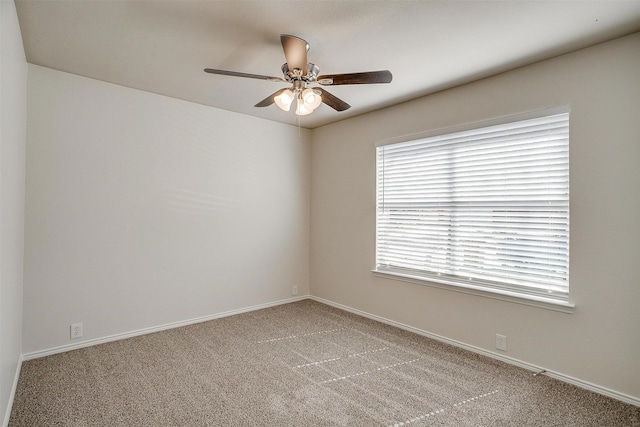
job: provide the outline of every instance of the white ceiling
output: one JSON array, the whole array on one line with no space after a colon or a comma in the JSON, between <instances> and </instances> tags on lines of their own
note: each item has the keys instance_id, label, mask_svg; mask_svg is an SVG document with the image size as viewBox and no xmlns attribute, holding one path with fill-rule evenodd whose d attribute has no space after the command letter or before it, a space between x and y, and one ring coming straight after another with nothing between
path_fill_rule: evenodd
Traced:
<instances>
[{"instance_id":1,"label":"white ceiling","mask_svg":"<svg viewBox=\"0 0 640 427\"><path fill-rule=\"evenodd\" d=\"M438 91L635 32L640 31L640 1L264 1L32 0L17 0L16 4L27 58L30 63L125 86L284 123L297 124L297 116L274 105L264 108L253 107L256 103L287 84L203 73L204 67L281 77L280 67L285 61L279 37L281 33L299 36L310 44L308 59L320 67L320 75L389 69L393 74L393 83L386 84L323 87L353 106L345 112L337 112L325 105L299 120L302 127L312 128Z\"/></svg>"}]
</instances>

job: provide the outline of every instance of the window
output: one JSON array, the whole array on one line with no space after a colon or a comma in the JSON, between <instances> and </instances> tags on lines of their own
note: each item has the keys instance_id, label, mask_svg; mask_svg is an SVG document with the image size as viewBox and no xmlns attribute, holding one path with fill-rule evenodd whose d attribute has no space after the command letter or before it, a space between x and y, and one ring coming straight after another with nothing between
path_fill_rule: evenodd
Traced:
<instances>
[{"instance_id":1,"label":"window","mask_svg":"<svg viewBox=\"0 0 640 427\"><path fill-rule=\"evenodd\" d=\"M500 298L534 301L569 307L574 307L568 302L569 284L569 113L562 113L377 146L377 186L376 273L409 279L456 286L467 292L484 294L488 292Z\"/></svg>"}]
</instances>

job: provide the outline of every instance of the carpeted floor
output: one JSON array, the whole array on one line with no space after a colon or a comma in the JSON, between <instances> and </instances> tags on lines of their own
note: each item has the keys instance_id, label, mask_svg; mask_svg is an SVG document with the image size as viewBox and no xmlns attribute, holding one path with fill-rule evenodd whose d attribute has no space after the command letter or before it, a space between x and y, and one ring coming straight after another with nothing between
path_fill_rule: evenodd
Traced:
<instances>
[{"instance_id":1,"label":"carpeted floor","mask_svg":"<svg viewBox=\"0 0 640 427\"><path fill-rule=\"evenodd\" d=\"M535 377L528 371L314 302L308 300L69 352L24 362L8 426L411 426L640 426L640 408L571 386L541 375Z\"/></svg>"}]
</instances>

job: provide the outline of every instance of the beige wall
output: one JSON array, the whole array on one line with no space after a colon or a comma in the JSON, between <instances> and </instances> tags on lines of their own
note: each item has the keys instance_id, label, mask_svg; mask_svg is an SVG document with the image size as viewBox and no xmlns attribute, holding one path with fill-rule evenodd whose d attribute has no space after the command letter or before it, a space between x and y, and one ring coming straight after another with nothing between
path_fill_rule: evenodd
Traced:
<instances>
[{"instance_id":1,"label":"beige wall","mask_svg":"<svg viewBox=\"0 0 640 427\"><path fill-rule=\"evenodd\" d=\"M393 107L316 129L313 134L312 148L311 293L321 298L495 353L495 333L507 335L508 349L505 356L561 373L570 377L640 399L640 167L640 33ZM374 266L375 238L375 143L380 140L561 105L571 107L570 144L571 211L570 298L576 305L575 313L569 314L414 284L374 277L370 271Z\"/></svg>"},{"instance_id":2,"label":"beige wall","mask_svg":"<svg viewBox=\"0 0 640 427\"><path fill-rule=\"evenodd\" d=\"M26 130L26 104L27 68L14 1L0 1L0 208L0 422L3 426L8 422L11 394L21 358L22 330L23 256L24 240L23 236L25 187L24 185Z\"/></svg>"},{"instance_id":3,"label":"beige wall","mask_svg":"<svg viewBox=\"0 0 640 427\"><path fill-rule=\"evenodd\" d=\"M301 296L308 293L310 151L309 132L290 126L177 100L35 66L29 64L24 307L24 354L177 322L291 298L294 284ZM71 341L69 335L69 325L78 322L84 323L84 339Z\"/></svg>"}]
</instances>

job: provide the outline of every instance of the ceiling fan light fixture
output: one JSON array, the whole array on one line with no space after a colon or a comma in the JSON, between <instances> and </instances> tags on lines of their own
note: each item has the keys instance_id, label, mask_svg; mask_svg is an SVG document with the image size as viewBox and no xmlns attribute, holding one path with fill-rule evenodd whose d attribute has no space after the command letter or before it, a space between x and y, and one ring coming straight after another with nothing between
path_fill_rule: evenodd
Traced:
<instances>
[{"instance_id":1,"label":"ceiling fan light fixture","mask_svg":"<svg viewBox=\"0 0 640 427\"><path fill-rule=\"evenodd\" d=\"M285 89L281 94L274 97L274 101L278 107L285 111L289 111L292 103L294 99L294 92L289 89Z\"/></svg>"}]
</instances>

